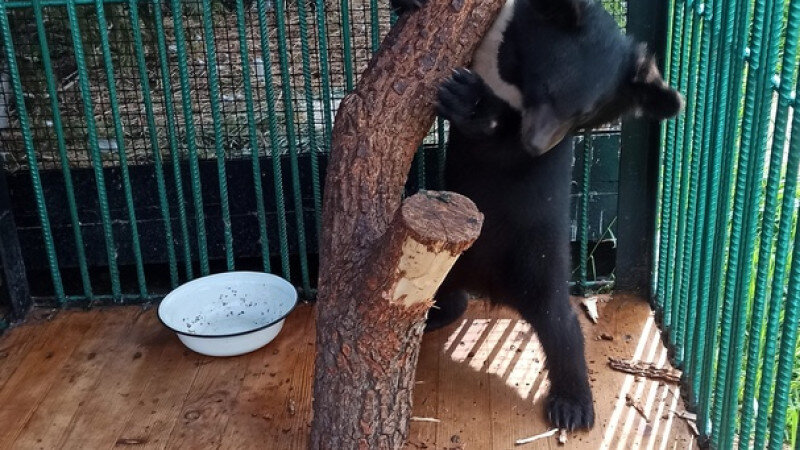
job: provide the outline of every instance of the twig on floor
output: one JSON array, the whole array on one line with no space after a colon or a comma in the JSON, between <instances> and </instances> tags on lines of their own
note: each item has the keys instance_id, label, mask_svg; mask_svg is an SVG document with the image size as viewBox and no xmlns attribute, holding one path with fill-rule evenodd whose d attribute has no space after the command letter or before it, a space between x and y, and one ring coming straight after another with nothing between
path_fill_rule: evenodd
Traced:
<instances>
[{"instance_id":1,"label":"twig on floor","mask_svg":"<svg viewBox=\"0 0 800 450\"><path fill-rule=\"evenodd\" d=\"M559 428L554 428L542 433L515 441L515 445L522 445L530 443L540 439L546 438L554 435L559 432Z\"/></svg>"},{"instance_id":2,"label":"twig on floor","mask_svg":"<svg viewBox=\"0 0 800 450\"><path fill-rule=\"evenodd\" d=\"M412 417L411 416L410 421L415 422L420 422L437 423L441 423L440 419L428 417Z\"/></svg>"},{"instance_id":3,"label":"twig on floor","mask_svg":"<svg viewBox=\"0 0 800 450\"><path fill-rule=\"evenodd\" d=\"M633 408L649 423L649 419L643 408L639 402L633 399L630 395L626 395L626 405Z\"/></svg>"},{"instance_id":4,"label":"twig on floor","mask_svg":"<svg viewBox=\"0 0 800 450\"><path fill-rule=\"evenodd\" d=\"M655 363L641 362L636 362L617 358L609 357L609 366L613 369L622 372L640 376L654 380L660 380L669 383L676 384L680 382L681 374L679 370L669 367L657 367Z\"/></svg>"},{"instance_id":5,"label":"twig on floor","mask_svg":"<svg viewBox=\"0 0 800 450\"><path fill-rule=\"evenodd\" d=\"M597 303L598 299L595 297L587 297L580 301L582 305L586 311L588 317L594 324L598 323L599 315L597 308Z\"/></svg>"}]
</instances>

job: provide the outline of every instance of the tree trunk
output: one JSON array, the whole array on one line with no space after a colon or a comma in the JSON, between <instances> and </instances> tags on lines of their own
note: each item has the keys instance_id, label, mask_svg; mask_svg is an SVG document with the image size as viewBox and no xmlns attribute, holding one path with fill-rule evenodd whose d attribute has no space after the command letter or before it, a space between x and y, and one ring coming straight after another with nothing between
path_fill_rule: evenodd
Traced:
<instances>
[{"instance_id":1,"label":"tree trunk","mask_svg":"<svg viewBox=\"0 0 800 450\"><path fill-rule=\"evenodd\" d=\"M363 75L355 91L342 100L333 131L333 146L326 179L320 252L320 275L317 308L317 343L311 447L315 449L401 448L407 437L416 362L425 319L434 294L459 254L471 245L479 234L482 216L471 201L454 193L422 192L401 203L403 189L415 150L433 123L437 87L456 67L465 65L501 7L504 0L431 0L420 11L403 17L390 32Z\"/></svg>"}]
</instances>

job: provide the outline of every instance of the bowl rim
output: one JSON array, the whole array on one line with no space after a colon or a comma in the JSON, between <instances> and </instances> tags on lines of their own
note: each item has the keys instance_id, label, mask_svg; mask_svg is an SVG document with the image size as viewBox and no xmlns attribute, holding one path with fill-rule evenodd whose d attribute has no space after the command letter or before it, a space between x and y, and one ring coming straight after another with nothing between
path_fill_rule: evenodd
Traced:
<instances>
[{"instance_id":1,"label":"bowl rim","mask_svg":"<svg viewBox=\"0 0 800 450\"><path fill-rule=\"evenodd\" d=\"M180 285L171 291L160 300L157 310L157 315L160 322L167 328L178 334L190 337L203 338L225 338L234 337L257 332L273 326L283 320L296 308L298 301L298 294L296 288L287 280L277 275L265 272L249 271L231 271L207 275L202 277L196 278ZM240 332L224 334L202 334L190 333L174 328L166 323L162 317L162 306L167 298L176 291L185 286L192 284L197 284L210 278L216 278L222 276L229 276L232 274L251 274L273 278L280 283L284 284L292 288L293 296L293 303L286 313L273 321L257 327Z\"/></svg>"}]
</instances>

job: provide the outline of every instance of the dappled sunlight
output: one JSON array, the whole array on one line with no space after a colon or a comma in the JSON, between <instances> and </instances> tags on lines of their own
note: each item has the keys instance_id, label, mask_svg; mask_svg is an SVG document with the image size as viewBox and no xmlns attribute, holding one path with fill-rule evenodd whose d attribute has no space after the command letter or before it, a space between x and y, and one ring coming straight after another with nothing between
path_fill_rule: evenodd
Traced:
<instances>
[{"instance_id":1,"label":"dappled sunlight","mask_svg":"<svg viewBox=\"0 0 800 450\"><path fill-rule=\"evenodd\" d=\"M466 363L474 370L487 373L497 376L523 399L532 398L535 404L547 391L547 383L543 379L544 363L545 357L540 344L529 324L522 320L510 319L472 319L462 321L446 340L445 353L453 362Z\"/></svg>"}]
</instances>

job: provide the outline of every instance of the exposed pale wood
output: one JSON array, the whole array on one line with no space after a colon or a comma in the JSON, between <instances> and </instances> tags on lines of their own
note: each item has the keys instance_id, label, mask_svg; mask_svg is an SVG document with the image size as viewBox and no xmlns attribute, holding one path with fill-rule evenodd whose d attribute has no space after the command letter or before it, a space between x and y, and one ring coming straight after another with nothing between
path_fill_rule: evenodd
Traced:
<instances>
[{"instance_id":1,"label":"exposed pale wood","mask_svg":"<svg viewBox=\"0 0 800 450\"><path fill-rule=\"evenodd\" d=\"M65 363L59 373L57 378L35 412L25 425L14 445L18 448L38 448L47 449L58 448L61 442L65 441L65 435L71 428L77 412L84 404L86 398L95 392L94 386L110 361L119 357L117 349L126 336L136 311L132 309L115 310L111 311L96 310L88 313L78 312L68 312L64 314L89 314L94 325L87 331L81 344Z\"/></svg>"},{"instance_id":2,"label":"exposed pale wood","mask_svg":"<svg viewBox=\"0 0 800 450\"><path fill-rule=\"evenodd\" d=\"M65 317L46 329L49 335L44 345L31 350L21 362L20 367L16 370L0 392L0 442L10 443L14 441L26 422L36 410L63 366L80 342L92 323L92 314Z\"/></svg>"},{"instance_id":3,"label":"exposed pale wood","mask_svg":"<svg viewBox=\"0 0 800 450\"><path fill-rule=\"evenodd\" d=\"M52 322L16 328L0 339L0 348L27 341L37 341L12 371L9 387L0 388L1 449L26 449L67 447L80 448L208 448L218 444L221 449L260 448L282 450L306 449L309 435L311 366L313 362L314 308L302 304L288 319L284 329L272 344L248 355L232 358L206 358L185 349L173 334L158 323L153 310L142 312L140 308L111 308L101 311L60 313ZM641 338L641 354L657 364L666 360L654 323L642 339L642 331L651 314L645 301L623 297L599 303L601 321L594 326L582 315L598 421L593 431L569 433L566 447L559 446L554 436L515 448L514 441L551 429L543 416L542 401L545 388L536 338L513 311L472 302L465 318L468 328L457 323L424 336L419 362L413 416L440 418L440 423L411 422L408 449L599 449L656 448L681 449L693 447L692 431L672 411L684 411L677 387L614 371L607 366L608 357L632 359ZM629 395L647 418L625 403ZM201 415L187 424L186 414L197 410ZM614 340L595 339L602 334L612 336Z\"/></svg>"}]
</instances>

